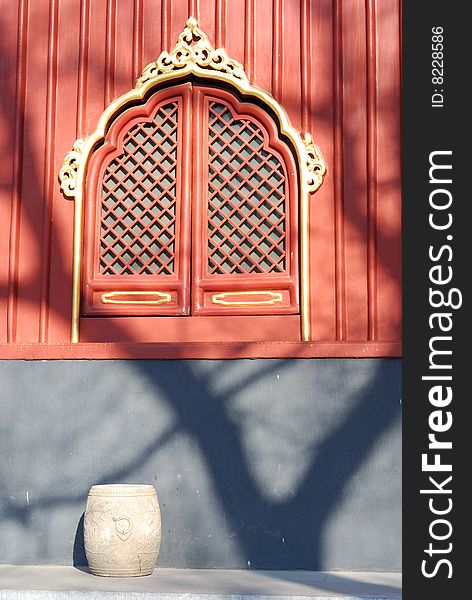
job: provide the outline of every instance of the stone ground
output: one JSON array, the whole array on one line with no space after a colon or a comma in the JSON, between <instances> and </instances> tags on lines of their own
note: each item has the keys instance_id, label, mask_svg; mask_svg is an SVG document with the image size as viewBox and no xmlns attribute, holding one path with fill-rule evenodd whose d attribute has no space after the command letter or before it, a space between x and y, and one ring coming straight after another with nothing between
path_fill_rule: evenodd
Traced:
<instances>
[{"instance_id":1,"label":"stone ground","mask_svg":"<svg viewBox=\"0 0 472 600\"><path fill-rule=\"evenodd\" d=\"M401 573L363 572L265 571L236 570L174 569L158 568L151 576L136 578L110 578L96 577L83 570L72 567L56 566L16 566L0 565L0 600L177 600L335 600L399 600L401 596Z\"/></svg>"}]
</instances>

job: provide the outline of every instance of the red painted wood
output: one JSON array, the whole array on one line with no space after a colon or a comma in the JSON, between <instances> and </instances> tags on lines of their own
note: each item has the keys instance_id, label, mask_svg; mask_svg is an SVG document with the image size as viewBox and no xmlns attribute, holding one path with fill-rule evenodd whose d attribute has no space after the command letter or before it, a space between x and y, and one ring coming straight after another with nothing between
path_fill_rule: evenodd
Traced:
<instances>
[{"instance_id":1,"label":"red painted wood","mask_svg":"<svg viewBox=\"0 0 472 600\"><path fill-rule=\"evenodd\" d=\"M377 147L378 181L377 240L377 302L378 340L389 340L398 339L401 333L401 279L402 261L400 244L401 234L401 190L398 179L401 167L400 108L401 103L400 72L400 56L398 50L398 41L400 37L398 14L400 10L400 0L388 0L379 4L377 20L378 75L377 110L378 133Z\"/></svg>"},{"instance_id":2,"label":"red painted wood","mask_svg":"<svg viewBox=\"0 0 472 600\"><path fill-rule=\"evenodd\" d=\"M367 254L368 242L367 221L368 217L366 163L367 120L366 31L365 0L350 0L343 2L342 28L343 44L342 49L343 71L343 193L344 215L343 223L344 235L345 275L346 330L344 339L351 340L368 338Z\"/></svg>"},{"instance_id":3,"label":"red painted wood","mask_svg":"<svg viewBox=\"0 0 472 600\"><path fill-rule=\"evenodd\" d=\"M83 134L88 135L94 131L98 120L105 107L104 101L105 95L106 73L105 69L106 65L106 10L107 6L106 2L96 2L90 0L89 17L89 28L84 42L88 47L86 66L84 64L86 83L86 94L83 100L84 105L83 108L85 116L85 126Z\"/></svg>"},{"instance_id":4,"label":"red painted wood","mask_svg":"<svg viewBox=\"0 0 472 600\"><path fill-rule=\"evenodd\" d=\"M162 34L163 21L162 16L163 8L165 4L166 0L156 0L152 3L147 0L142 0L143 4L143 16L142 63L137 68L139 77L143 66L147 65L157 57L163 49L164 45Z\"/></svg>"},{"instance_id":5,"label":"red painted wood","mask_svg":"<svg viewBox=\"0 0 472 600\"><path fill-rule=\"evenodd\" d=\"M215 19L216 15L216 7L215 2L210 2L198 0L198 21L201 27L206 33L210 40L212 44L216 47L216 39L215 41L216 33L216 23Z\"/></svg>"},{"instance_id":6,"label":"red painted wood","mask_svg":"<svg viewBox=\"0 0 472 600\"><path fill-rule=\"evenodd\" d=\"M282 0L273 0L272 21L272 51L273 55L272 74L272 94L276 100L280 102L281 98L282 72L283 66L283 52L284 48L283 43L283 23Z\"/></svg>"},{"instance_id":7,"label":"red painted wood","mask_svg":"<svg viewBox=\"0 0 472 600\"><path fill-rule=\"evenodd\" d=\"M246 73L250 81L254 81L254 62L255 40L255 0L245 0L245 37L244 44L245 48L244 61Z\"/></svg>"},{"instance_id":8,"label":"red painted wood","mask_svg":"<svg viewBox=\"0 0 472 600\"><path fill-rule=\"evenodd\" d=\"M59 9L57 33L58 37L57 69L54 81L56 107L54 135L51 139L53 151L51 155L52 163L50 167L51 186L50 241L50 260L48 300L46 304L47 311L46 336L45 342L52 342L69 339L70 333L71 305L70 283L72 274L72 255L71 232L73 228L73 202L65 200L57 185L57 174L64 156L70 149L69 139L78 135L83 131L85 114L81 110L86 92L86 81L82 76L85 72L87 51L79 42L86 30L88 5L89 0L75 0L75 2L59 3ZM81 65L75 78L70 76L70 64ZM75 17L78 13L83 14L83 22Z\"/></svg>"},{"instance_id":9,"label":"red painted wood","mask_svg":"<svg viewBox=\"0 0 472 600\"><path fill-rule=\"evenodd\" d=\"M127 109L110 126L105 143L94 153L87 168L84 239L85 243L82 314L86 316L114 314L124 316L149 315L285 314L298 312L298 200L296 168L292 151L279 138L276 125L266 112L249 102L241 103L231 94L221 90L184 84L156 92L144 105ZM249 301L270 300L260 305L239 305L234 297L231 304L211 302L213 294L244 292L252 294L257 291L268 292L263 298L247 297ZM227 173L233 163L233 147L250 158L239 161L240 183ZM149 160L156 161L162 174L149 180ZM167 303L152 304L156 292L171 294ZM148 213L149 192L153 194L159 210ZM168 125L173 128L155 145L154 139ZM141 141L144 126L155 132ZM192 190L189 185L191 165L195 165ZM102 298L103 293L115 293L111 303ZM233 207L227 218L219 205ZM193 214L193 234L190 240L190 206ZM161 249L151 261L154 243ZM237 231L240 223L242 231L237 237L226 228ZM192 93L195 97L192 116L190 100ZM164 183L175 176L175 192L171 183ZM271 303L275 292L282 301ZM190 308L190 279L193 301ZM224 195L227 203L219 202ZM258 188L252 183L256 177ZM137 227L141 241L136 237ZM156 233L156 223L161 231Z\"/></svg>"},{"instance_id":10,"label":"red painted wood","mask_svg":"<svg viewBox=\"0 0 472 600\"><path fill-rule=\"evenodd\" d=\"M300 2L293 2L290 0L281 0L282 8L282 37L283 41L282 50L282 54L283 58L281 68L281 93L278 99L286 111L292 124L297 130L301 130L301 114L302 110L301 103L301 65L300 48L301 28L300 24L301 16L301 9Z\"/></svg>"},{"instance_id":11,"label":"red painted wood","mask_svg":"<svg viewBox=\"0 0 472 600\"><path fill-rule=\"evenodd\" d=\"M344 147L343 143L344 131L344 101L343 88L344 84L343 55L343 0L334 0L332 20L333 40L333 70L332 74L333 88L333 151L332 160L333 186L334 222L333 227L335 250L335 266L334 270L335 280L335 308L336 330L335 339L341 341L347 340L346 275L345 234L344 169Z\"/></svg>"},{"instance_id":12,"label":"red painted wood","mask_svg":"<svg viewBox=\"0 0 472 600\"><path fill-rule=\"evenodd\" d=\"M21 122L19 110L21 103L22 86L17 83L23 78L16 78L17 71L22 72L23 56L19 42L22 37L22 5L2 0L0 6L2 17L0 21L0 53L2 57L0 69L0 122L0 151L2 158L0 164L0 343L11 342L11 297L12 289L10 275L12 260L16 253L11 235L13 223L12 219L19 201L17 166L19 159L19 149L17 145L19 140Z\"/></svg>"},{"instance_id":13,"label":"red painted wood","mask_svg":"<svg viewBox=\"0 0 472 600\"><path fill-rule=\"evenodd\" d=\"M377 72L378 53L377 44L377 0L366 0L366 15L367 91L367 140L366 144L367 182L367 283L368 305L368 332L367 336L369 340L376 340L378 336L377 272L377 223L378 201L378 151Z\"/></svg>"},{"instance_id":14,"label":"red painted wood","mask_svg":"<svg viewBox=\"0 0 472 600\"><path fill-rule=\"evenodd\" d=\"M191 84L184 84L155 93L145 105L130 108L121 114L110 127L106 142L92 156L88 169L85 210L83 302L82 311L84 315L109 314L131 315L146 314L188 314L190 301L189 290L189 235L190 219L188 198L189 194L190 162L187 148L190 135L190 110ZM106 304L100 300L102 292L128 291L173 293L171 302L160 304ZM151 131L163 132L162 148L156 145L148 155L146 144L153 145L153 138L146 138L142 145L132 133L137 130L139 136L143 124L149 124ZM158 161L161 169L165 169L163 159L168 159L172 166L162 174L152 178L152 182L146 184L147 162ZM140 256L149 255L154 243L161 247L156 264ZM148 195L152 192L160 208L147 215ZM131 159L135 165L136 177L131 179L132 172L124 170ZM174 127L167 137L160 123ZM109 183L110 188L103 187L106 172L108 182L119 181L116 185ZM125 152L125 145L133 146L133 153ZM123 257L127 251L133 255L132 261ZM142 242L136 236L136 229L140 230ZM119 172L128 173L120 179ZM169 144L169 153L163 147ZM117 160L117 166L108 171ZM133 250L137 244L141 250ZM156 225L161 230L156 233Z\"/></svg>"},{"instance_id":15,"label":"red painted wood","mask_svg":"<svg viewBox=\"0 0 472 600\"><path fill-rule=\"evenodd\" d=\"M29 1L23 0L17 6L18 18L17 24L16 65L16 79L14 85L10 92L15 107L12 134L10 142L13 161L12 165L11 198L11 212L8 232L9 242L8 252L7 315L7 342L16 343L17 339L18 301L18 279L19 257L20 221L21 215L22 169L24 138L25 108L25 95L26 83L25 78L28 41Z\"/></svg>"},{"instance_id":16,"label":"red painted wood","mask_svg":"<svg viewBox=\"0 0 472 600\"><path fill-rule=\"evenodd\" d=\"M227 26L226 15L226 0L215 0L215 44L217 48L226 46L226 30Z\"/></svg>"},{"instance_id":17,"label":"red painted wood","mask_svg":"<svg viewBox=\"0 0 472 600\"><path fill-rule=\"evenodd\" d=\"M119 30L115 28L114 35L114 44L115 48L114 57L115 61L114 66L114 70L115 98L127 92L135 84L136 78L134 74L134 69L136 38L134 15L134 2L130 1L123 3L118 0L116 6L116 25L121 27Z\"/></svg>"},{"instance_id":18,"label":"red painted wood","mask_svg":"<svg viewBox=\"0 0 472 600\"><path fill-rule=\"evenodd\" d=\"M195 137L194 142L193 212L192 271L192 314L279 314L299 312L298 299L298 221L296 168L292 152L279 138L274 121L258 107L252 104L238 102L234 96L222 90L195 87L194 116ZM253 171L253 162L242 160L240 189L228 184L224 174L230 168L231 160L224 157L233 146L221 134L230 134L240 141L244 148L248 148L233 125L247 123L244 131L252 131L256 140L264 136L263 149L283 169L285 193L282 206L272 204L276 186L268 182L269 175L264 176L265 168L273 168L269 162L261 163L258 171ZM210 304L209 297L215 293L233 291L257 291L262 290L286 290L285 301L279 304L258 306L229 306ZM267 244L273 243L262 227L271 226L283 236L285 264L283 269L271 257L271 249L261 243L259 261L253 255L253 231ZM261 178L260 193L263 198L259 205L256 196L248 191L253 188L251 182L255 175ZM258 213L257 207L271 203L270 220L250 216ZM223 122L214 111L217 106L223 107L223 115L233 119L228 127L218 131ZM231 212L226 220L218 208L222 196L227 198ZM235 228L241 222L240 236L237 240L223 228L222 223ZM241 220L240 208L247 205L238 201L242 196L249 200L247 219ZM225 248L228 240L234 251L227 261ZM279 214L284 214L282 233ZM260 160L266 160L258 149ZM263 260L271 264L265 268ZM247 261L253 265L249 267L243 261ZM235 258L239 250L241 258ZM214 184L222 181L223 185Z\"/></svg>"},{"instance_id":19,"label":"red painted wood","mask_svg":"<svg viewBox=\"0 0 472 600\"><path fill-rule=\"evenodd\" d=\"M27 43L25 54L25 70L24 123L22 145L20 204L18 227L18 261L16 274L17 282L16 308L17 312L16 339L17 343L39 341L41 294L41 285L44 270L50 267L46 264L42 264L44 237L43 225L47 208L47 200L44 196L45 154L44 150L47 107L47 89L48 41L50 2L43 5L30 1L28 14ZM36 90L43 90L40 95Z\"/></svg>"},{"instance_id":20,"label":"red painted wood","mask_svg":"<svg viewBox=\"0 0 472 600\"><path fill-rule=\"evenodd\" d=\"M173 47L187 20L191 16L190 11L189 0L180 0L176 3L175 0L171 0L167 3L169 4L168 15L168 30L170 37L167 47L169 49Z\"/></svg>"},{"instance_id":21,"label":"red painted wood","mask_svg":"<svg viewBox=\"0 0 472 600\"><path fill-rule=\"evenodd\" d=\"M244 51L245 33L244 29L245 9L245 2L242 0L236 2L226 1L226 28L225 32L226 44L225 48L229 56L235 59L244 65Z\"/></svg>"},{"instance_id":22,"label":"red painted wood","mask_svg":"<svg viewBox=\"0 0 472 600\"><path fill-rule=\"evenodd\" d=\"M0 343L9 341L10 356L40 356L42 351L25 348L48 348L47 344L60 344L62 354L108 357L124 351L113 345L85 346L80 351L67 349L70 327L73 204L58 191L57 173L75 138L93 132L107 100L129 89L142 67L174 44L190 13L195 13L212 42L225 47L229 55L245 64L255 84L271 92L284 105L294 126L311 131L327 162L328 173L321 189L313 196L310 207L311 327L313 338L334 356L357 355L396 355L401 334L400 162L399 111L400 99L399 0L297 0L248 0L232 2L225 0L133 0L129 2L80 0L19 0L15 2L1 0L0 127L0 292ZM152 345L141 356L168 355L171 350ZM220 346L215 355L238 352L235 346L226 345L224 351ZM267 350L256 343L248 353L264 355ZM58 357L57 350L46 351L42 356ZM128 345L128 351L139 353L139 346ZM128 329L128 340L131 345L134 331ZM202 356L213 351L201 347ZM195 346L188 355L197 356ZM43 339L45 346L33 345Z\"/></svg>"},{"instance_id":23,"label":"red painted wood","mask_svg":"<svg viewBox=\"0 0 472 600\"><path fill-rule=\"evenodd\" d=\"M117 20L117 0L106 0L106 31L105 62L105 76L104 105L107 106L117 97L116 88L116 74L115 72L117 44L116 36Z\"/></svg>"},{"instance_id":24,"label":"red painted wood","mask_svg":"<svg viewBox=\"0 0 472 600\"><path fill-rule=\"evenodd\" d=\"M144 11L143 0L134 0L133 7L133 49L132 72L132 85L140 75L141 64L143 66L144 29Z\"/></svg>"},{"instance_id":25,"label":"red painted wood","mask_svg":"<svg viewBox=\"0 0 472 600\"><path fill-rule=\"evenodd\" d=\"M90 0L80 0L80 6L79 10L80 16L78 41L78 65L77 72L78 78L77 101L76 130L77 137L84 137L86 134L86 108L87 86L88 82L87 77L87 73L89 54L90 10ZM62 49L67 42L66 41L61 44Z\"/></svg>"},{"instance_id":26,"label":"red painted wood","mask_svg":"<svg viewBox=\"0 0 472 600\"><path fill-rule=\"evenodd\" d=\"M203 342L167 343L99 343L55 344L0 344L0 360L13 359L67 359L106 359L111 357L119 359L188 359L265 358L356 358L401 357L402 351L401 342L248 342L217 342L207 343Z\"/></svg>"},{"instance_id":27,"label":"red painted wood","mask_svg":"<svg viewBox=\"0 0 472 600\"><path fill-rule=\"evenodd\" d=\"M261 341L278 341L282 335L284 340L295 342L300 340L300 318L296 315L286 315L282 318L272 315L262 316L227 316L171 317L151 317L107 318L95 317L81 319L81 341L86 342L96 341L101 342L113 341L122 342L129 342L137 339L141 342L171 342L176 343L197 342L234 342L243 343ZM110 333L111 328L113 333L111 338Z\"/></svg>"},{"instance_id":28,"label":"red painted wood","mask_svg":"<svg viewBox=\"0 0 472 600\"><path fill-rule=\"evenodd\" d=\"M272 76L272 69L274 57L272 51L272 30L270 26L272 18L272 0L258 0L254 2L254 20L253 31L258 33L254 35L255 41L255 46L253 56L253 62L254 80L258 86L267 91L271 92Z\"/></svg>"},{"instance_id":29,"label":"red painted wood","mask_svg":"<svg viewBox=\"0 0 472 600\"><path fill-rule=\"evenodd\" d=\"M335 218L340 192L335 184L338 177L338 170L334 151L337 134L342 134L339 123L335 121L336 103L334 79L335 70L333 62L335 34L337 27L333 20L333 0L322 0L318 2L311 2L311 14L306 24L307 32L312 44L312 51L310 64L311 78L308 112L309 131L313 133L327 164L327 174L322 186L310 199L310 273L312 288L310 307L312 339L320 341L338 340L336 326L338 305L337 300L336 260L337 256L337 231ZM339 172L342 177L342 165Z\"/></svg>"},{"instance_id":30,"label":"red painted wood","mask_svg":"<svg viewBox=\"0 0 472 600\"><path fill-rule=\"evenodd\" d=\"M42 344L48 340L50 295L51 232L52 217L53 191L55 186L56 174L54 170L54 155L55 147L52 141L55 137L56 123L57 88L58 48L58 4L57 0L52 0L50 4L48 42L47 86L46 105L46 128L43 196L44 200L44 208L42 228L43 242L41 260L42 270L40 304L39 331L39 340Z\"/></svg>"}]
</instances>

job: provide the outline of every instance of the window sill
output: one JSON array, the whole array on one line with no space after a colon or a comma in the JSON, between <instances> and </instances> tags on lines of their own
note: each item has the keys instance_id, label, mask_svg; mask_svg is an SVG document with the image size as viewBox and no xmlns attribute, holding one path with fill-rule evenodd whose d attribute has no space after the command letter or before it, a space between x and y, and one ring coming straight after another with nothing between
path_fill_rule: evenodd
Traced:
<instances>
[{"instance_id":1,"label":"window sill","mask_svg":"<svg viewBox=\"0 0 472 600\"><path fill-rule=\"evenodd\" d=\"M0 344L0 359L21 360L134 359L229 359L252 358L342 358L402 357L402 346L400 341L376 341L366 342L340 341L336 342L222 342L151 343L88 343L66 344Z\"/></svg>"}]
</instances>

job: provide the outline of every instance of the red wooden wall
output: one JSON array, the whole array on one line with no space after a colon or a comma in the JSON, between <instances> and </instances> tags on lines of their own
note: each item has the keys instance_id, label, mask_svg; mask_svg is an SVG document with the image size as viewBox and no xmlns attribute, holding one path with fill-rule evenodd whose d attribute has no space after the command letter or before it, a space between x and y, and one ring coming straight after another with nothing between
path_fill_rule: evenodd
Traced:
<instances>
[{"instance_id":1,"label":"red wooden wall","mask_svg":"<svg viewBox=\"0 0 472 600\"><path fill-rule=\"evenodd\" d=\"M399 356L401 334L400 159L400 0L73 0L0 0L0 357L193 356ZM143 66L156 58L163 49L172 49L189 15L194 15L215 46L225 46L229 56L243 63L250 79L281 102L296 129L312 132L329 168L325 182L311 200L311 228L312 322L315 344L261 345L255 349L199 347L197 343L163 350L160 344L143 346L69 345L70 330L73 203L61 195L56 174L75 139L91 133L106 104L132 87Z\"/></svg>"}]
</instances>

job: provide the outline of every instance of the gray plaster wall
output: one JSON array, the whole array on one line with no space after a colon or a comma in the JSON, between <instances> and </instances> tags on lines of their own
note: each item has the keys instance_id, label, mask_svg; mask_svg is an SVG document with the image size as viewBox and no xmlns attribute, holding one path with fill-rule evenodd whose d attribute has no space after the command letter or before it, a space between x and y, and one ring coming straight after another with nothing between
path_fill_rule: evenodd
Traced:
<instances>
[{"instance_id":1,"label":"gray plaster wall","mask_svg":"<svg viewBox=\"0 0 472 600\"><path fill-rule=\"evenodd\" d=\"M189 361L0 361L0 564L85 564L82 536L82 516L89 487L97 483L155 483L162 511L163 537L159 565L170 567L203 567L291 569L400 570L401 448L401 361L380 359L291 360Z\"/></svg>"}]
</instances>

